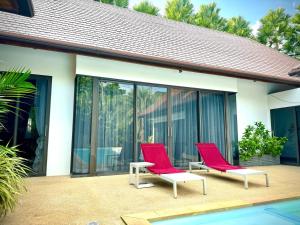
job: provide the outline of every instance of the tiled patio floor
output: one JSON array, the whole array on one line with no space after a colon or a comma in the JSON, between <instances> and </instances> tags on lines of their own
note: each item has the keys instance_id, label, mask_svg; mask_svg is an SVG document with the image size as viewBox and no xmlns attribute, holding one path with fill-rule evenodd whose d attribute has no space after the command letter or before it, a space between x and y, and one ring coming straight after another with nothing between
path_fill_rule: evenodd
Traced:
<instances>
[{"instance_id":1,"label":"tiled patio floor","mask_svg":"<svg viewBox=\"0 0 300 225\"><path fill-rule=\"evenodd\" d=\"M115 225L124 224L119 216L135 213L150 211L157 211L169 209L179 209L185 207L192 207L197 205L210 206L213 204L223 207L233 201L240 201L259 202L288 197L300 197L300 167L284 166L271 166L267 167L255 167L261 169L268 171L270 176L270 188L265 187L265 181L263 176L254 176L249 179L249 190L244 190L242 180L238 177L221 175L219 172L200 172L207 177L208 195L202 195L202 190L201 183L197 182L193 182L179 185L178 190L178 198L174 199L172 195L172 185L164 182L157 178L150 176L147 179L154 183L155 187L144 189L136 189L134 186L128 185L128 175L76 178L71 178L66 176L60 177L50 177L28 178L27 183L28 192L21 197L20 203L14 213L8 215L0 224L7 225L80 225L84 225L91 221L96 221L103 225Z\"/></svg>"}]
</instances>

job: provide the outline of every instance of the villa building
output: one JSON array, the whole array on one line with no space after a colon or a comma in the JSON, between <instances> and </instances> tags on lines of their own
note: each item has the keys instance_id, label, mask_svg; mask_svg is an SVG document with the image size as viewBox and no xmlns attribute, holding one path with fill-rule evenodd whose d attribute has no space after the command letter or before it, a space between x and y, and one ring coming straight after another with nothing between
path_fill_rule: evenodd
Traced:
<instances>
[{"instance_id":1,"label":"villa building","mask_svg":"<svg viewBox=\"0 0 300 225\"><path fill-rule=\"evenodd\" d=\"M281 156L281 163L299 165L300 131L300 82L299 71L300 61L249 39L192 25L169 20L159 16L153 16L97 2L93 0L35 0L19 1L8 0L0 2L0 72L16 68L30 69L32 74L30 80L37 88L37 93L33 99L24 99L20 107L24 110L9 114L6 124L7 130L0 133L2 141L20 145L23 155L29 162L36 175L44 176L63 175L92 175L115 174L127 172L130 162L142 160L140 143L149 142L164 143L170 158L176 167L186 168L188 161L198 161L198 154L193 143L200 142L215 142L228 161L239 164L238 141L242 136L245 127L257 121L261 121L277 135L287 136L289 140Z\"/></svg>"}]
</instances>

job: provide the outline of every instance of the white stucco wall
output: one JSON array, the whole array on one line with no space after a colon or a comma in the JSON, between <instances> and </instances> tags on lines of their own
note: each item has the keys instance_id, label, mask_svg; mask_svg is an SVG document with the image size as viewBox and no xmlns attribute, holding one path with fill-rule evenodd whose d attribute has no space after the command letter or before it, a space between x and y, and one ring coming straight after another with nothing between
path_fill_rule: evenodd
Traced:
<instances>
[{"instance_id":1,"label":"white stucco wall","mask_svg":"<svg viewBox=\"0 0 300 225\"><path fill-rule=\"evenodd\" d=\"M298 106L300 105L300 88L296 88L296 89L289 90L275 93L271 94L268 96L270 109L283 108L285 107Z\"/></svg>"},{"instance_id":2,"label":"white stucco wall","mask_svg":"<svg viewBox=\"0 0 300 225\"><path fill-rule=\"evenodd\" d=\"M33 74L52 76L52 87L50 117L49 137L47 167L47 175L66 175L70 173L72 133L74 92L75 74L87 75L148 83L161 84L196 88L237 92L237 109L238 133L240 139L246 126L257 121L263 121L270 129L270 110L268 93L270 86L274 86L274 84L253 81L184 71L180 74L177 70L111 60L84 56L77 56L69 54L5 45L0 45L0 70L5 70L15 67L21 67L30 68Z\"/></svg>"},{"instance_id":3,"label":"white stucco wall","mask_svg":"<svg viewBox=\"0 0 300 225\"><path fill-rule=\"evenodd\" d=\"M197 73L185 71L179 72L178 70L159 67L149 66L118 61L84 56L76 56L76 72L77 74L94 76L125 80L168 85L189 87L203 89L217 90L235 92L237 91L237 79L235 78L225 77L213 75Z\"/></svg>"},{"instance_id":4,"label":"white stucco wall","mask_svg":"<svg viewBox=\"0 0 300 225\"><path fill-rule=\"evenodd\" d=\"M264 123L268 129L271 129L270 115L270 111L268 101L268 92L270 84L256 81L239 79L238 82L237 105L238 134L240 140L245 128L249 125L255 122L260 121Z\"/></svg>"},{"instance_id":5,"label":"white stucco wall","mask_svg":"<svg viewBox=\"0 0 300 225\"><path fill-rule=\"evenodd\" d=\"M75 56L68 54L54 52L41 50L4 45L0 45L0 70L7 70L13 68L22 68L31 69L32 74L52 76L52 87L50 113L49 130L49 137L47 163L47 175L66 175L70 173L71 149L73 115L74 78L75 80Z\"/></svg>"}]
</instances>

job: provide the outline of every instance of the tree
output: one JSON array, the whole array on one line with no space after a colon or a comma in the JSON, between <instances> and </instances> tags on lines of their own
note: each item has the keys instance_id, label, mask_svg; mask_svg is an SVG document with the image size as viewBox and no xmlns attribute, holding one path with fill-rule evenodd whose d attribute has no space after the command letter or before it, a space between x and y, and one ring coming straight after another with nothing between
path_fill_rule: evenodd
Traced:
<instances>
[{"instance_id":1,"label":"tree","mask_svg":"<svg viewBox=\"0 0 300 225\"><path fill-rule=\"evenodd\" d=\"M166 18L178 21L185 22L190 22L193 11L193 5L190 0L168 0L167 3L167 7L166 5L165 12Z\"/></svg>"},{"instance_id":2,"label":"tree","mask_svg":"<svg viewBox=\"0 0 300 225\"><path fill-rule=\"evenodd\" d=\"M298 12L292 17L290 23L291 23L286 35L287 36L287 40L283 47L285 53L289 55L297 58L300 59L300 6L299 4L296 8Z\"/></svg>"},{"instance_id":3,"label":"tree","mask_svg":"<svg viewBox=\"0 0 300 225\"><path fill-rule=\"evenodd\" d=\"M226 32L227 32L238 35L238 36L247 37L252 37L252 30L250 27L250 23L243 18L244 17L239 16L237 17L233 17L228 20L226 26Z\"/></svg>"},{"instance_id":4,"label":"tree","mask_svg":"<svg viewBox=\"0 0 300 225\"><path fill-rule=\"evenodd\" d=\"M286 14L284 9L282 8L277 8L279 9L269 11L266 16L265 16L260 20L261 24L261 26L258 30L257 40L262 43L268 46L276 49L280 51L283 51L283 46L286 41L287 34L290 28L289 26L290 16Z\"/></svg>"},{"instance_id":5,"label":"tree","mask_svg":"<svg viewBox=\"0 0 300 225\"><path fill-rule=\"evenodd\" d=\"M100 2L113 5L118 6L124 8L128 8L129 1L127 0L97 0Z\"/></svg>"},{"instance_id":6,"label":"tree","mask_svg":"<svg viewBox=\"0 0 300 225\"><path fill-rule=\"evenodd\" d=\"M198 12L195 14L194 19L194 24L205 27L218 30L224 31L226 26L226 20L218 14L220 13L220 8L219 7L218 9L216 3L212 3L204 5L201 5Z\"/></svg>"},{"instance_id":7,"label":"tree","mask_svg":"<svg viewBox=\"0 0 300 225\"><path fill-rule=\"evenodd\" d=\"M145 13L157 16L159 12L159 8L155 6L150 2L147 0L145 0L141 2L133 7L134 10L136 11Z\"/></svg>"},{"instance_id":8,"label":"tree","mask_svg":"<svg viewBox=\"0 0 300 225\"><path fill-rule=\"evenodd\" d=\"M23 179L27 174L30 170L24 163L25 159L18 156L18 151L16 147L9 147L8 144L4 146L0 144L0 218L6 215L8 211L12 211L18 202L18 198L24 188L24 183ZM30 71L23 72L22 69L18 71L14 71L4 72L0 74L0 130L4 128L1 121L5 120L5 116L10 112L16 109L16 104L21 98L28 97L34 93L36 89L31 83L26 81L30 75Z\"/></svg>"}]
</instances>

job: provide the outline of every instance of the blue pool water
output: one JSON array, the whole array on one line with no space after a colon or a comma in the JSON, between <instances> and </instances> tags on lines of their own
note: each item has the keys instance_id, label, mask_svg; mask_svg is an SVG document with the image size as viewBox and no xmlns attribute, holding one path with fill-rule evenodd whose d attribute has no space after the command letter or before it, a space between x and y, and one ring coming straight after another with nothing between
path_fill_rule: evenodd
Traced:
<instances>
[{"instance_id":1,"label":"blue pool water","mask_svg":"<svg viewBox=\"0 0 300 225\"><path fill-rule=\"evenodd\" d=\"M174 219L167 220L151 223L154 225L300 225L300 199L296 200L293 200L275 203L256 206L226 211L199 215L194 216L182 217Z\"/></svg>"}]
</instances>

